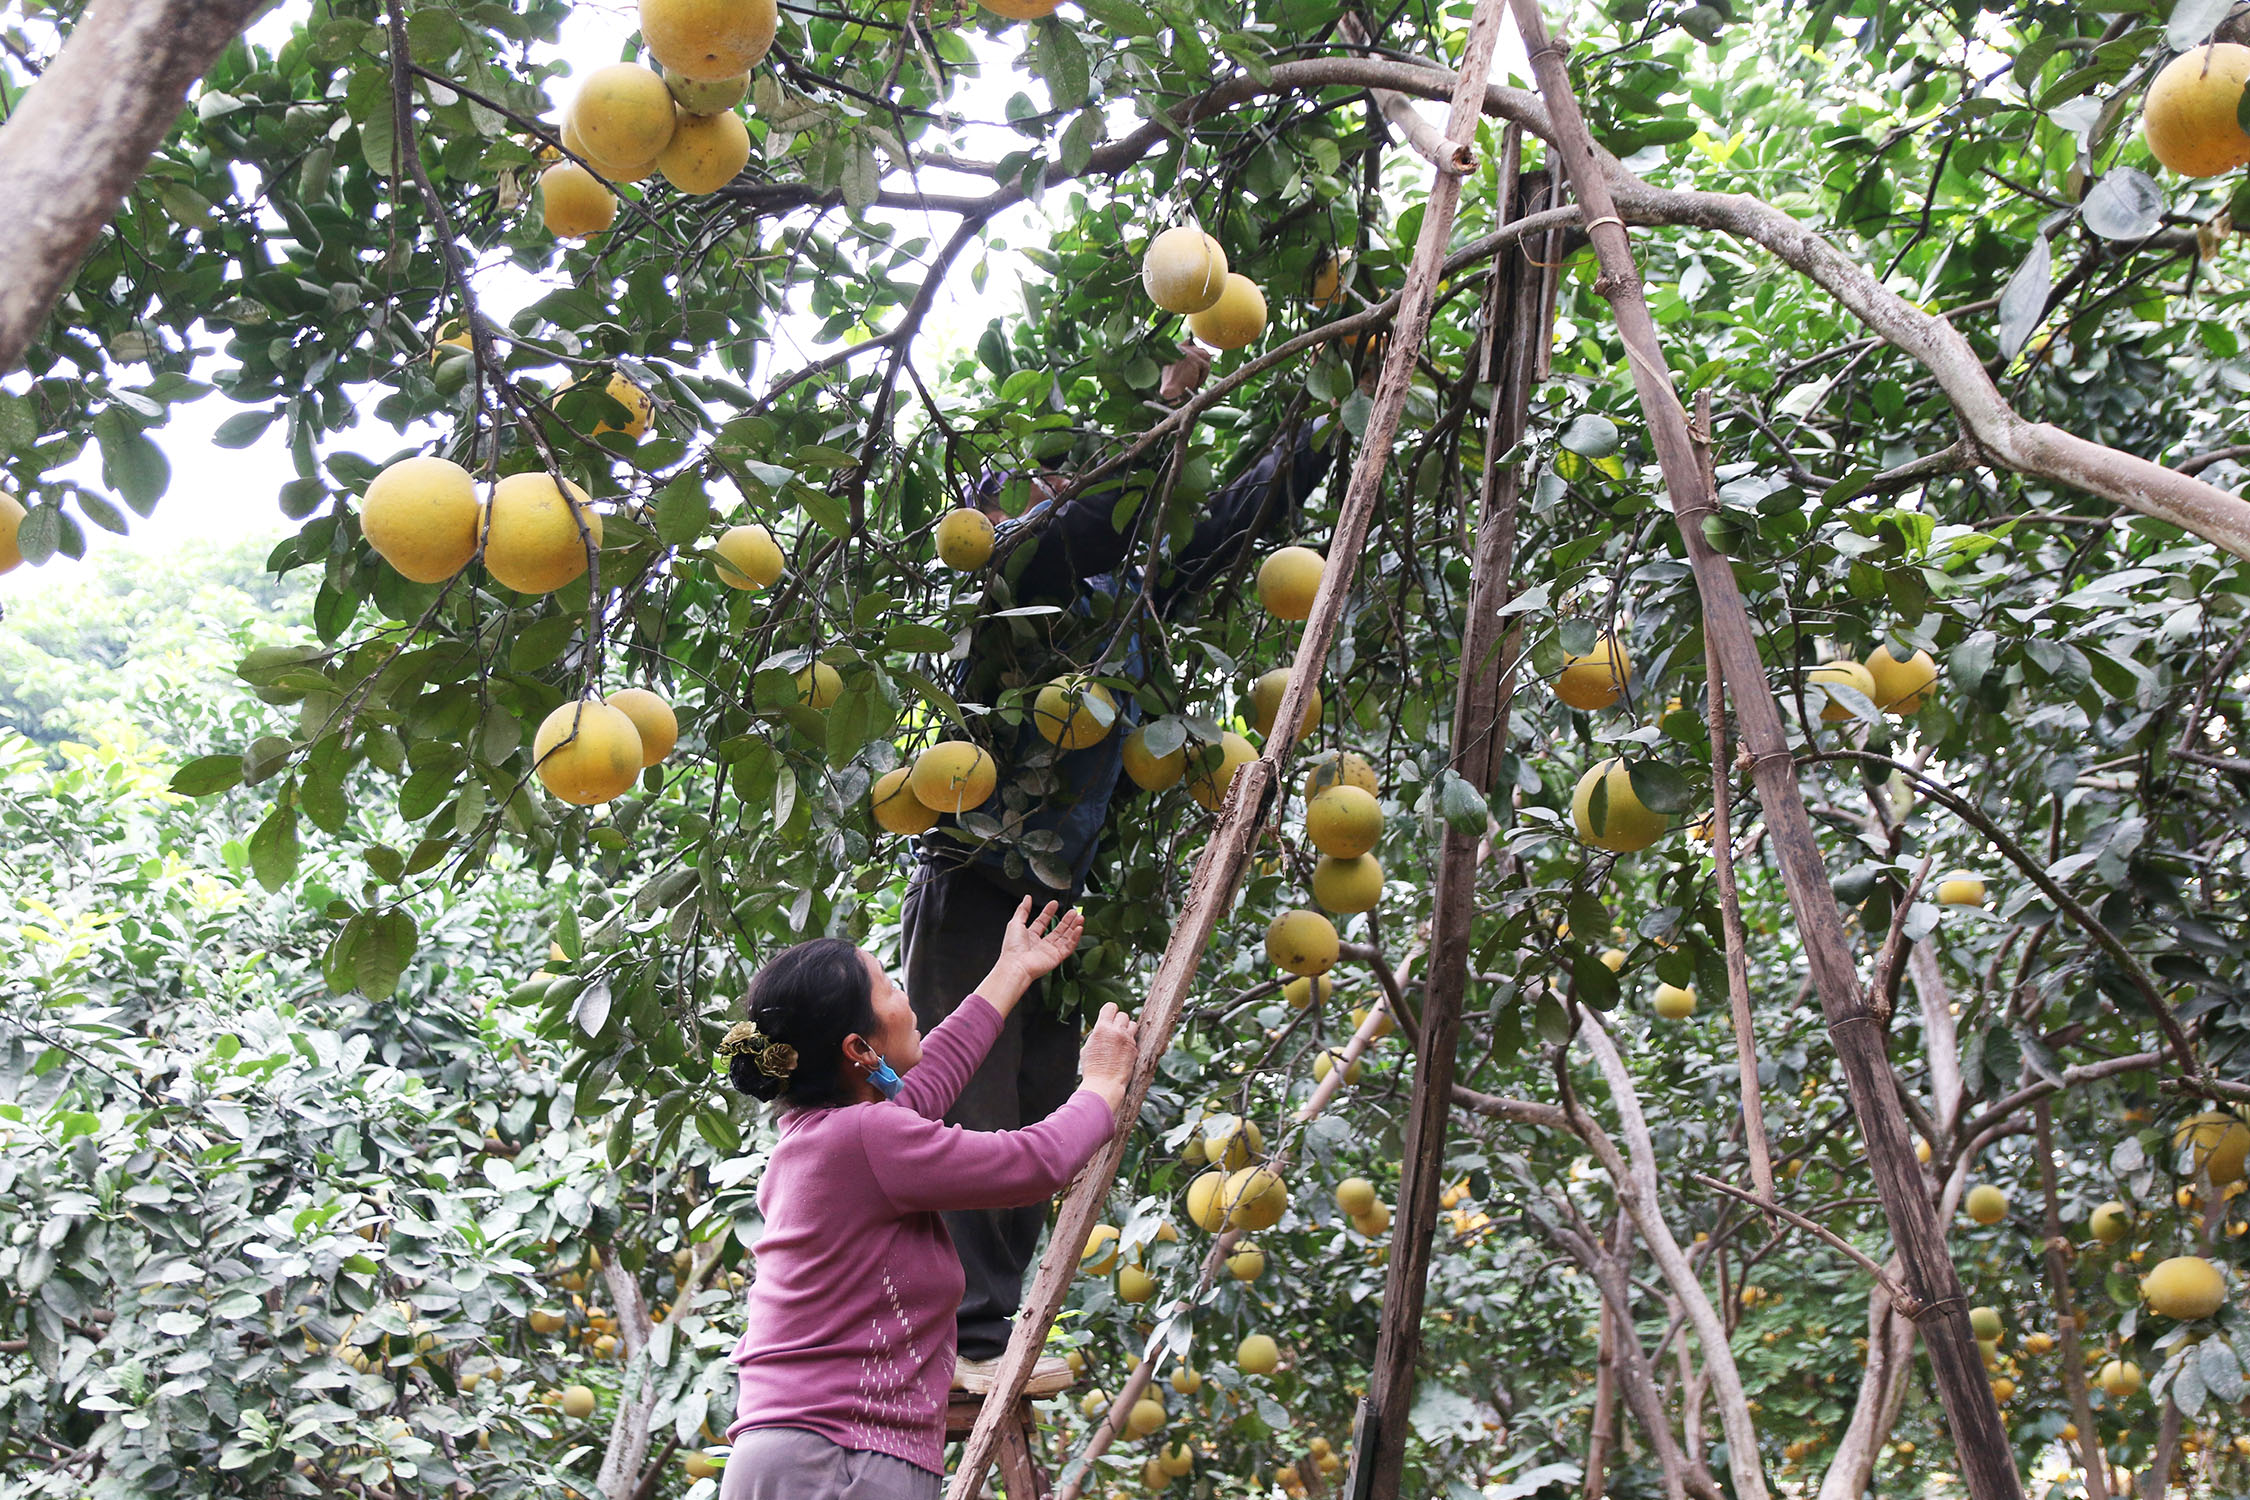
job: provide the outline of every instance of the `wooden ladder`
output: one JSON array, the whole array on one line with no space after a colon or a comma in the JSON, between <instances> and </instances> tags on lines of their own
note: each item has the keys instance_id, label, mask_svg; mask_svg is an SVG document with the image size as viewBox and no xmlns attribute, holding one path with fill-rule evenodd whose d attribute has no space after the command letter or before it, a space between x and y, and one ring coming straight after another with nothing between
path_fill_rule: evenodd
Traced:
<instances>
[{"instance_id":1,"label":"wooden ladder","mask_svg":"<svg viewBox=\"0 0 2250 1500\"><path fill-rule=\"evenodd\" d=\"M1027 1384L1026 1394L1017 1401L1013 1418L1002 1422L996 1459L999 1478L1007 1500L1049 1500L1053 1484L1036 1456L1035 1436L1039 1420L1032 1404L1033 1398L1058 1395L1070 1389L1076 1379L1064 1370L1053 1376L1034 1376ZM985 1404L986 1396L957 1390L951 1393L947 1411L946 1432L948 1439L967 1437L974 1429Z\"/></svg>"}]
</instances>

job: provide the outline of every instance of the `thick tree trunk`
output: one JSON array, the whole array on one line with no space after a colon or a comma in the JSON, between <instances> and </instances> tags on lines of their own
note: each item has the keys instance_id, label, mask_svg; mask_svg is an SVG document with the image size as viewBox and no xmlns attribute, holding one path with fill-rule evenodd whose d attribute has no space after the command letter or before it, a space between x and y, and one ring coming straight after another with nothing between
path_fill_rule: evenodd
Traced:
<instances>
[{"instance_id":1,"label":"thick tree trunk","mask_svg":"<svg viewBox=\"0 0 2250 1500\"><path fill-rule=\"evenodd\" d=\"M0 229L0 374L15 370L95 239L112 220L120 204L180 112L188 89L247 22L264 0L91 0L54 61L0 128L0 202L9 205L5 227Z\"/></svg>"},{"instance_id":2,"label":"thick tree trunk","mask_svg":"<svg viewBox=\"0 0 2250 1500\"><path fill-rule=\"evenodd\" d=\"M1878 1020L1868 1006L1797 781L1796 766L1731 564L1707 540L1703 522L1715 509L1640 284L1632 253L1568 76L1564 52L1551 39L1536 0L1511 0L1525 43L1602 268L1596 286L1612 307L1704 607L1704 625L1717 641L1773 843L1866 1147L1875 1182L1921 1316L1934 1373L1971 1500L2021 1500L2020 1482L1968 1322L1966 1299L1914 1156Z\"/></svg>"}]
</instances>

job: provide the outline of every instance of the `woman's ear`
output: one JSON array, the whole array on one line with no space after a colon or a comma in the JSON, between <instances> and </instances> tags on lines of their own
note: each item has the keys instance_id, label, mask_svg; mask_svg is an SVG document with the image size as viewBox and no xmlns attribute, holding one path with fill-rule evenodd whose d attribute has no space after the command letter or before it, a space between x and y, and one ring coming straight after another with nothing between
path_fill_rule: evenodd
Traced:
<instances>
[{"instance_id":1,"label":"woman's ear","mask_svg":"<svg viewBox=\"0 0 2250 1500\"><path fill-rule=\"evenodd\" d=\"M871 1071L882 1063L881 1053L862 1035L853 1032L844 1039L842 1049L847 1061Z\"/></svg>"}]
</instances>

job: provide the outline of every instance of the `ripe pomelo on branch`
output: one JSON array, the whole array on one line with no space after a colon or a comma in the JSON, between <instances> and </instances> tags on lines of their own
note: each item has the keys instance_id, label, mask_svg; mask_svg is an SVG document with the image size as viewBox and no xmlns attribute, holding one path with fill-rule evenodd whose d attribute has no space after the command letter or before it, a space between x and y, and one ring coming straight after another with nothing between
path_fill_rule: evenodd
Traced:
<instances>
[{"instance_id":1,"label":"ripe pomelo on branch","mask_svg":"<svg viewBox=\"0 0 2250 1500\"><path fill-rule=\"evenodd\" d=\"M475 553L480 511L473 480L467 470L445 458L418 455L389 465L369 484L361 505L360 524L368 543L401 575L416 583L439 583L455 575ZM12 550L13 526L7 539Z\"/></svg>"},{"instance_id":2,"label":"ripe pomelo on branch","mask_svg":"<svg viewBox=\"0 0 2250 1500\"><path fill-rule=\"evenodd\" d=\"M1903 662L1894 657L1886 645L1877 648L1863 664L1875 682L1874 703L1886 713L1903 716L1915 713L1936 681L1938 667L1928 651L1917 650Z\"/></svg>"},{"instance_id":3,"label":"ripe pomelo on branch","mask_svg":"<svg viewBox=\"0 0 2250 1500\"><path fill-rule=\"evenodd\" d=\"M539 471L504 476L495 486L485 510L482 541L484 565L496 581L525 594L544 594L562 587L588 572L587 543L599 550L602 536L601 518L586 493L574 483Z\"/></svg>"},{"instance_id":4,"label":"ripe pomelo on branch","mask_svg":"<svg viewBox=\"0 0 2250 1500\"><path fill-rule=\"evenodd\" d=\"M613 193L587 169L575 162L561 161L545 168L539 179L542 220L549 233L563 239L583 239L608 229L614 220L618 203Z\"/></svg>"},{"instance_id":5,"label":"ripe pomelo on branch","mask_svg":"<svg viewBox=\"0 0 2250 1500\"><path fill-rule=\"evenodd\" d=\"M1937 885L1936 898L1940 905L1984 906L1987 894L1985 882L1973 873L1957 871L1943 878Z\"/></svg>"},{"instance_id":6,"label":"ripe pomelo on branch","mask_svg":"<svg viewBox=\"0 0 2250 1500\"><path fill-rule=\"evenodd\" d=\"M1165 1425L1167 1414L1161 1400L1153 1396L1142 1396L1129 1411L1126 1421L1127 1434L1136 1437L1147 1436Z\"/></svg>"},{"instance_id":7,"label":"ripe pomelo on branch","mask_svg":"<svg viewBox=\"0 0 2250 1500\"><path fill-rule=\"evenodd\" d=\"M1691 1015L1695 1008L1696 998L1692 987L1684 987L1661 983L1657 988L1651 1007L1657 1015L1668 1020L1679 1020Z\"/></svg>"},{"instance_id":8,"label":"ripe pomelo on branch","mask_svg":"<svg viewBox=\"0 0 2250 1500\"><path fill-rule=\"evenodd\" d=\"M2120 1202L2112 1200L2099 1205L2089 1217L2088 1230L2093 1239L2103 1244L2115 1244L2130 1233L2132 1218L2130 1211Z\"/></svg>"},{"instance_id":9,"label":"ripe pomelo on branch","mask_svg":"<svg viewBox=\"0 0 2250 1500\"><path fill-rule=\"evenodd\" d=\"M1193 744L1186 750L1187 784L1190 794L1200 805L1214 812L1218 810L1236 773L1241 766L1257 758L1257 751L1244 737L1229 730L1223 731L1219 745Z\"/></svg>"},{"instance_id":10,"label":"ripe pomelo on branch","mask_svg":"<svg viewBox=\"0 0 2250 1500\"><path fill-rule=\"evenodd\" d=\"M1964 1210L1973 1221L1981 1225L1989 1226L1998 1223L2006 1216L2009 1200L2005 1190L1990 1184L1981 1184L1970 1189L1964 1200Z\"/></svg>"},{"instance_id":11,"label":"ripe pomelo on branch","mask_svg":"<svg viewBox=\"0 0 2250 1500\"><path fill-rule=\"evenodd\" d=\"M785 567L784 555L768 529L763 524L749 523L729 528L713 545L720 581L730 587L749 592L768 587L781 577Z\"/></svg>"},{"instance_id":12,"label":"ripe pomelo on branch","mask_svg":"<svg viewBox=\"0 0 2250 1500\"><path fill-rule=\"evenodd\" d=\"M997 768L990 754L969 741L951 740L934 744L922 751L913 763L909 783L916 797L934 811L956 815L980 806L992 795L997 783Z\"/></svg>"},{"instance_id":13,"label":"ripe pomelo on branch","mask_svg":"<svg viewBox=\"0 0 2250 1500\"><path fill-rule=\"evenodd\" d=\"M1271 1336L1261 1333L1255 1333L1245 1337L1238 1345L1236 1364L1238 1370L1245 1375L1269 1375L1278 1368L1280 1357L1279 1347Z\"/></svg>"},{"instance_id":14,"label":"ripe pomelo on branch","mask_svg":"<svg viewBox=\"0 0 2250 1500\"><path fill-rule=\"evenodd\" d=\"M622 712L631 720L640 738L644 768L658 764L667 758L676 744L678 736L678 718L667 701L651 690L635 687L613 692L607 700L608 704Z\"/></svg>"},{"instance_id":15,"label":"ripe pomelo on branch","mask_svg":"<svg viewBox=\"0 0 2250 1500\"><path fill-rule=\"evenodd\" d=\"M1308 770L1303 784L1302 793L1308 802L1325 790L1340 785L1355 787L1373 796L1379 793L1380 787L1374 770L1364 758L1350 751L1343 751L1315 764Z\"/></svg>"},{"instance_id":16,"label":"ripe pomelo on branch","mask_svg":"<svg viewBox=\"0 0 2250 1500\"><path fill-rule=\"evenodd\" d=\"M563 1390L561 1404L564 1415L571 1420L583 1421L592 1415L597 1405L596 1395L590 1388L583 1385L572 1385Z\"/></svg>"},{"instance_id":17,"label":"ripe pomelo on branch","mask_svg":"<svg viewBox=\"0 0 2250 1500\"><path fill-rule=\"evenodd\" d=\"M23 560L18 541L19 530L28 512L14 494L5 489L0 489L0 575L10 571L21 565Z\"/></svg>"},{"instance_id":18,"label":"ripe pomelo on branch","mask_svg":"<svg viewBox=\"0 0 2250 1500\"><path fill-rule=\"evenodd\" d=\"M1263 560L1258 571L1256 589L1261 605L1278 620L1302 621L1308 618L1324 574L1325 560L1319 552L1303 546L1288 546L1276 550Z\"/></svg>"},{"instance_id":19,"label":"ripe pomelo on branch","mask_svg":"<svg viewBox=\"0 0 2250 1500\"><path fill-rule=\"evenodd\" d=\"M665 82L676 104L690 115L713 115L732 110L748 95L750 81L747 72L730 77L707 80L692 79L668 67L662 70Z\"/></svg>"},{"instance_id":20,"label":"ripe pomelo on branch","mask_svg":"<svg viewBox=\"0 0 2250 1500\"><path fill-rule=\"evenodd\" d=\"M647 431L655 407L649 394L621 372L612 372L604 386L605 394L625 410L626 420L621 428L605 417L598 419L590 435L597 438L607 433L621 433L630 440L637 442Z\"/></svg>"},{"instance_id":21,"label":"ripe pomelo on branch","mask_svg":"<svg viewBox=\"0 0 2250 1500\"><path fill-rule=\"evenodd\" d=\"M660 74L640 64L621 62L600 67L588 74L570 105L569 121L584 156L614 180L637 180L650 174L674 133L678 108Z\"/></svg>"},{"instance_id":22,"label":"ripe pomelo on branch","mask_svg":"<svg viewBox=\"0 0 2250 1500\"><path fill-rule=\"evenodd\" d=\"M2194 1168L2205 1171L2214 1185L2222 1187L2244 1178L2246 1157L2250 1157L2250 1128L2238 1117L2223 1111L2208 1111L2191 1117L2175 1128L2171 1143L2175 1152L2191 1149Z\"/></svg>"},{"instance_id":23,"label":"ripe pomelo on branch","mask_svg":"<svg viewBox=\"0 0 2250 1500\"><path fill-rule=\"evenodd\" d=\"M2184 52L2159 72L2144 101L2143 133L2152 154L2167 168L2188 177L2214 176L2250 162L2250 136L2239 122L2238 111L2250 74L2250 48L2234 43L2216 42Z\"/></svg>"},{"instance_id":24,"label":"ripe pomelo on branch","mask_svg":"<svg viewBox=\"0 0 2250 1500\"><path fill-rule=\"evenodd\" d=\"M1384 820L1380 804L1370 792L1354 784L1333 785L1309 798L1305 816L1305 837L1324 854L1341 859L1353 858L1373 851L1380 839Z\"/></svg>"},{"instance_id":25,"label":"ripe pomelo on branch","mask_svg":"<svg viewBox=\"0 0 2250 1500\"><path fill-rule=\"evenodd\" d=\"M1312 1075L1316 1083L1325 1080L1338 1065L1343 1055L1338 1049L1325 1049L1315 1057L1312 1069ZM1355 1058L1343 1066L1343 1079L1346 1084L1356 1084L1361 1080L1362 1064L1361 1059Z\"/></svg>"},{"instance_id":26,"label":"ripe pomelo on branch","mask_svg":"<svg viewBox=\"0 0 2250 1500\"><path fill-rule=\"evenodd\" d=\"M1612 636L1605 634L1598 638L1588 652L1582 655L1566 653L1564 667L1554 684L1556 695L1569 707L1582 711L1595 711L1609 707L1621 698L1631 673L1631 661L1623 647Z\"/></svg>"},{"instance_id":27,"label":"ripe pomelo on branch","mask_svg":"<svg viewBox=\"0 0 2250 1500\"><path fill-rule=\"evenodd\" d=\"M1119 1232L1116 1226L1098 1222L1090 1231L1080 1256L1080 1270L1082 1274L1107 1275L1117 1265Z\"/></svg>"},{"instance_id":28,"label":"ripe pomelo on branch","mask_svg":"<svg viewBox=\"0 0 2250 1500\"><path fill-rule=\"evenodd\" d=\"M1246 277L1237 272L1228 272L1219 296L1211 306L1189 315L1189 328L1196 338L1220 350L1238 349L1256 341L1267 325L1267 305L1262 291Z\"/></svg>"},{"instance_id":29,"label":"ripe pomelo on branch","mask_svg":"<svg viewBox=\"0 0 2250 1500\"><path fill-rule=\"evenodd\" d=\"M1877 690L1874 677L1867 667L1857 661L1837 660L1814 668L1807 676L1807 682L1816 686L1824 684L1851 688L1874 702ZM1826 722L1847 721L1855 717L1854 711L1841 700L1825 692L1814 692L1807 695L1819 703L1819 717Z\"/></svg>"},{"instance_id":30,"label":"ripe pomelo on branch","mask_svg":"<svg viewBox=\"0 0 2250 1500\"><path fill-rule=\"evenodd\" d=\"M746 126L740 117L728 111L699 116L681 109L671 138L657 159L657 169L672 186L684 193L703 196L714 192L732 182L748 163L752 147Z\"/></svg>"},{"instance_id":31,"label":"ripe pomelo on branch","mask_svg":"<svg viewBox=\"0 0 2250 1500\"><path fill-rule=\"evenodd\" d=\"M1368 1213L1379 1203L1379 1195L1373 1183L1366 1178L1354 1176L1345 1179L1336 1186L1334 1197L1337 1208L1348 1217L1357 1217Z\"/></svg>"},{"instance_id":32,"label":"ripe pomelo on branch","mask_svg":"<svg viewBox=\"0 0 2250 1500\"><path fill-rule=\"evenodd\" d=\"M1191 1223L1208 1233L1219 1233L1225 1226L1226 1212L1222 1197L1228 1174L1224 1170L1214 1169L1202 1172L1188 1183L1185 1200L1185 1211Z\"/></svg>"},{"instance_id":33,"label":"ripe pomelo on branch","mask_svg":"<svg viewBox=\"0 0 2250 1500\"><path fill-rule=\"evenodd\" d=\"M994 524L983 512L973 507L963 506L949 511L935 527L935 543L938 556L944 566L957 571L973 571L984 567L993 553L996 536Z\"/></svg>"},{"instance_id":34,"label":"ripe pomelo on branch","mask_svg":"<svg viewBox=\"0 0 2250 1500\"><path fill-rule=\"evenodd\" d=\"M1240 1241L1226 1259L1225 1265L1229 1275L1238 1281L1252 1281L1261 1276L1265 1266L1265 1255L1255 1244Z\"/></svg>"},{"instance_id":35,"label":"ripe pomelo on branch","mask_svg":"<svg viewBox=\"0 0 2250 1500\"><path fill-rule=\"evenodd\" d=\"M2112 1359L2102 1366L2096 1378L2096 1384L2113 1400L2123 1400L2137 1393L2143 1386L2143 1376L2140 1367L2133 1361Z\"/></svg>"},{"instance_id":36,"label":"ripe pomelo on branch","mask_svg":"<svg viewBox=\"0 0 2250 1500\"><path fill-rule=\"evenodd\" d=\"M2182 1321L2192 1321L2212 1316L2225 1302L2225 1281L2219 1269L2209 1260L2191 1255L2166 1258L2141 1279L2140 1290L2152 1310L2160 1315Z\"/></svg>"},{"instance_id":37,"label":"ripe pomelo on branch","mask_svg":"<svg viewBox=\"0 0 2250 1500\"><path fill-rule=\"evenodd\" d=\"M1207 1161L1226 1171L1233 1171L1247 1165L1264 1152L1264 1138L1256 1124L1233 1114L1218 1114L1203 1123L1199 1136Z\"/></svg>"},{"instance_id":38,"label":"ripe pomelo on branch","mask_svg":"<svg viewBox=\"0 0 2250 1500\"><path fill-rule=\"evenodd\" d=\"M1118 1300L1128 1303L1141 1303L1150 1300L1155 1294L1156 1284L1153 1278L1136 1262L1119 1267L1116 1278Z\"/></svg>"},{"instance_id":39,"label":"ripe pomelo on branch","mask_svg":"<svg viewBox=\"0 0 2250 1500\"><path fill-rule=\"evenodd\" d=\"M1042 685L1035 697L1032 715L1035 730L1049 743L1067 751L1085 749L1101 742L1110 732L1117 719L1117 706L1111 694L1101 684L1079 677L1061 677Z\"/></svg>"},{"instance_id":40,"label":"ripe pomelo on branch","mask_svg":"<svg viewBox=\"0 0 2250 1500\"><path fill-rule=\"evenodd\" d=\"M1304 909L1296 909L1277 916L1269 926L1265 944L1269 961L1290 974L1307 977L1320 975L1333 966L1340 954L1340 941L1333 925L1319 913Z\"/></svg>"},{"instance_id":41,"label":"ripe pomelo on branch","mask_svg":"<svg viewBox=\"0 0 2250 1500\"><path fill-rule=\"evenodd\" d=\"M1974 1336L1980 1340L1995 1340L2001 1337L2004 1331L2004 1322L1999 1309L1989 1306L1971 1307L1969 1319Z\"/></svg>"},{"instance_id":42,"label":"ripe pomelo on branch","mask_svg":"<svg viewBox=\"0 0 2250 1500\"><path fill-rule=\"evenodd\" d=\"M1193 1395L1201 1388L1203 1381L1201 1374L1188 1365L1182 1364L1174 1369L1169 1378L1168 1382L1177 1393L1183 1395Z\"/></svg>"},{"instance_id":43,"label":"ripe pomelo on branch","mask_svg":"<svg viewBox=\"0 0 2250 1500\"><path fill-rule=\"evenodd\" d=\"M827 663L816 660L795 673L793 678L799 701L818 711L825 711L842 695L843 685L841 676L837 669Z\"/></svg>"},{"instance_id":44,"label":"ripe pomelo on branch","mask_svg":"<svg viewBox=\"0 0 2250 1500\"><path fill-rule=\"evenodd\" d=\"M536 772L543 785L560 800L583 807L609 801L630 789L642 770L643 751L633 721L622 711L596 699L562 703L546 717L535 735L533 753Z\"/></svg>"},{"instance_id":45,"label":"ripe pomelo on branch","mask_svg":"<svg viewBox=\"0 0 2250 1500\"><path fill-rule=\"evenodd\" d=\"M1303 1009L1317 1001L1324 1004L1333 993L1333 981L1324 976L1294 978L1285 985L1283 992L1285 1001L1294 1008Z\"/></svg>"},{"instance_id":46,"label":"ripe pomelo on branch","mask_svg":"<svg viewBox=\"0 0 2250 1500\"><path fill-rule=\"evenodd\" d=\"M1058 7L1060 0L978 0L982 7L997 15L1014 20L1036 20L1052 14Z\"/></svg>"},{"instance_id":47,"label":"ripe pomelo on branch","mask_svg":"<svg viewBox=\"0 0 2250 1500\"><path fill-rule=\"evenodd\" d=\"M1630 775L1621 759L1609 758L1597 763L1582 776L1574 790L1572 806L1573 823L1581 842L1613 853L1629 853L1644 849L1662 837L1668 827L1665 816L1645 808L1633 791ZM1605 804L1598 828L1593 814L1592 801L1597 784L1605 787Z\"/></svg>"},{"instance_id":48,"label":"ripe pomelo on branch","mask_svg":"<svg viewBox=\"0 0 2250 1500\"><path fill-rule=\"evenodd\" d=\"M1270 737L1291 673L1290 668L1275 668L1261 675L1253 684L1248 694L1252 708L1254 729L1262 737ZM1294 739L1301 738L1319 723L1323 701L1317 682L1309 691Z\"/></svg>"},{"instance_id":49,"label":"ripe pomelo on branch","mask_svg":"<svg viewBox=\"0 0 2250 1500\"><path fill-rule=\"evenodd\" d=\"M907 786L912 767L902 766L885 773L875 781L870 790L871 811L878 826L891 833L910 836L920 834L935 826L940 814L925 805Z\"/></svg>"},{"instance_id":50,"label":"ripe pomelo on branch","mask_svg":"<svg viewBox=\"0 0 2250 1500\"><path fill-rule=\"evenodd\" d=\"M1346 860L1323 854L1317 862L1310 885L1316 903L1326 910L1347 915L1371 910L1380 903L1385 879L1384 867L1373 855L1363 854Z\"/></svg>"},{"instance_id":51,"label":"ripe pomelo on branch","mask_svg":"<svg viewBox=\"0 0 2250 1500\"><path fill-rule=\"evenodd\" d=\"M1197 314L1218 303L1230 271L1225 253L1218 241L1195 226L1179 226L1161 232L1151 240L1144 254L1142 270L1143 288L1161 310L1179 314Z\"/></svg>"},{"instance_id":52,"label":"ripe pomelo on branch","mask_svg":"<svg viewBox=\"0 0 2250 1500\"><path fill-rule=\"evenodd\" d=\"M639 15L642 36L651 55L670 72L697 83L725 80L744 75L764 58L775 37L778 19L776 0L640 0Z\"/></svg>"},{"instance_id":53,"label":"ripe pomelo on branch","mask_svg":"<svg viewBox=\"0 0 2250 1500\"><path fill-rule=\"evenodd\" d=\"M1162 791L1178 783L1185 773L1187 757L1184 743L1163 757L1151 754L1147 746L1148 727L1144 725L1128 736L1123 747L1123 767L1130 779L1144 791Z\"/></svg>"},{"instance_id":54,"label":"ripe pomelo on branch","mask_svg":"<svg viewBox=\"0 0 2250 1500\"><path fill-rule=\"evenodd\" d=\"M1354 1035L1366 1023L1370 1015L1375 1017L1376 1023L1370 1034L1370 1040L1380 1040L1394 1033L1397 1027L1392 1013L1389 1009L1374 1010L1368 1007L1355 1007L1349 1012Z\"/></svg>"},{"instance_id":55,"label":"ripe pomelo on branch","mask_svg":"<svg viewBox=\"0 0 2250 1500\"><path fill-rule=\"evenodd\" d=\"M1251 1231L1267 1230L1278 1223L1288 1207L1289 1192L1278 1172L1266 1167L1245 1167L1227 1177L1221 1193L1228 1228Z\"/></svg>"}]
</instances>

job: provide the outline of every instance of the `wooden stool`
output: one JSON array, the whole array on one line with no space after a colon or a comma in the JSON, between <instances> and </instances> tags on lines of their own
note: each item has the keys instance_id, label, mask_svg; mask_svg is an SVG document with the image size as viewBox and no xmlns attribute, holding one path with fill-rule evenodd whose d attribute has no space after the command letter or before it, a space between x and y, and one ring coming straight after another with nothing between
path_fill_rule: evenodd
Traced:
<instances>
[{"instance_id":1,"label":"wooden stool","mask_svg":"<svg viewBox=\"0 0 2250 1500\"><path fill-rule=\"evenodd\" d=\"M1003 1422L994 1462L1007 1500L1050 1500L1052 1484L1034 1454L1033 1435L1037 1429L1037 1417L1032 1404L1033 1398L1061 1394L1075 1384L1075 1378L1065 1365L1058 1370L1034 1372L1010 1420ZM957 1390L951 1393L947 1410L946 1437L964 1438L972 1432L985 1405L985 1396Z\"/></svg>"}]
</instances>

